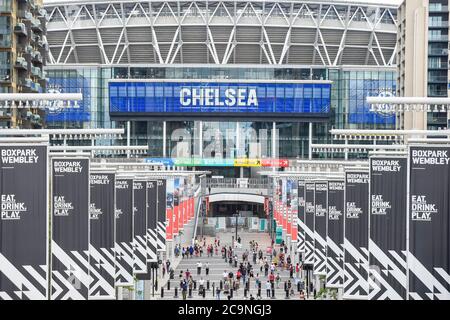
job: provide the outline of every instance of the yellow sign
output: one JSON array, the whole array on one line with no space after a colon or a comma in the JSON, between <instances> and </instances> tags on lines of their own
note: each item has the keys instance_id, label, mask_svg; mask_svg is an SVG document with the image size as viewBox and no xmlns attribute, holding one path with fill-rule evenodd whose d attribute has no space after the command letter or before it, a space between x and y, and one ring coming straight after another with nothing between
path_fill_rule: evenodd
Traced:
<instances>
[{"instance_id":1,"label":"yellow sign","mask_svg":"<svg viewBox=\"0 0 450 320\"><path fill-rule=\"evenodd\" d=\"M237 167L261 167L262 165L261 160L259 159L235 159L234 162L234 166Z\"/></svg>"}]
</instances>

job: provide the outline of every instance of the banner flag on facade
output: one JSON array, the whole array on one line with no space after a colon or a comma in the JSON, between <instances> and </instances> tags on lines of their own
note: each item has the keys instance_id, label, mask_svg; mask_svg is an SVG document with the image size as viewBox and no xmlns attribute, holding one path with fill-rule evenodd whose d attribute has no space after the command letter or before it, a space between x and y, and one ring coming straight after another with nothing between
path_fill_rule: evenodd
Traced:
<instances>
[{"instance_id":1,"label":"banner flag on facade","mask_svg":"<svg viewBox=\"0 0 450 320\"><path fill-rule=\"evenodd\" d=\"M133 185L133 218L134 220L133 224L134 244L134 263L133 270L134 274L147 274L147 201L146 181L140 180L134 180Z\"/></svg>"},{"instance_id":2,"label":"banner flag on facade","mask_svg":"<svg viewBox=\"0 0 450 320\"><path fill-rule=\"evenodd\" d=\"M328 182L315 182L315 200L314 235L314 268L313 275L326 275L326 251L327 247L326 240L326 222L328 210Z\"/></svg>"},{"instance_id":3,"label":"banner flag on facade","mask_svg":"<svg viewBox=\"0 0 450 320\"><path fill-rule=\"evenodd\" d=\"M166 251L166 240L167 218L166 208L167 204L167 184L166 180L158 180L157 183L157 226L158 230L157 235L158 239L157 243L157 247L158 251Z\"/></svg>"},{"instance_id":4,"label":"banner flag on facade","mask_svg":"<svg viewBox=\"0 0 450 320\"><path fill-rule=\"evenodd\" d=\"M157 262L158 236L158 215L157 217L158 212L157 185L157 181L147 181L147 201L148 205L147 210L147 250L148 248L147 262Z\"/></svg>"},{"instance_id":5,"label":"banner flag on facade","mask_svg":"<svg viewBox=\"0 0 450 320\"><path fill-rule=\"evenodd\" d=\"M286 234L287 232L287 182L286 178L281 180L282 184L281 202L282 220L282 224L283 230Z\"/></svg>"},{"instance_id":6,"label":"banner flag on facade","mask_svg":"<svg viewBox=\"0 0 450 320\"><path fill-rule=\"evenodd\" d=\"M409 284L409 299L418 300L450 300L450 178L450 148L437 146L411 146L409 152L410 174L409 207L409 250L408 254Z\"/></svg>"},{"instance_id":7,"label":"banner flag on facade","mask_svg":"<svg viewBox=\"0 0 450 320\"><path fill-rule=\"evenodd\" d=\"M314 198L315 194L315 183L305 183L305 221L303 224L300 220L301 225L300 226L305 232L305 255L304 264L314 265L314 246L315 236L314 232L315 200Z\"/></svg>"},{"instance_id":8,"label":"banner flag on facade","mask_svg":"<svg viewBox=\"0 0 450 320\"><path fill-rule=\"evenodd\" d=\"M16 146L9 144L0 146L0 198L1 206L0 229L0 300L47 300L49 295L48 288L48 251L49 223L48 210L47 145L26 145Z\"/></svg>"},{"instance_id":9,"label":"banner flag on facade","mask_svg":"<svg viewBox=\"0 0 450 320\"><path fill-rule=\"evenodd\" d=\"M179 225L180 213L180 179L175 177L174 182L173 203L173 236L174 236L178 235L179 231L178 229Z\"/></svg>"},{"instance_id":10,"label":"banner flag on facade","mask_svg":"<svg viewBox=\"0 0 450 320\"><path fill-rule=\"evenodd\" d=\"M304 253L305 251L305 233L304 229L305 215L305 181L301 180L299 181L298 182L298 215L297 224L298 232L297 230L298 237L297 248L297 252Z\"/></svg>"},{"instance_id":11,"label":"banner flag on facade","mask_svg":"<svg viewBox=\"0 0 450 320\"><path fill-rule=\"evenodd\" d=\"M298 215L298 181L294 180L292 181L291 198L291 213L292 229L291 234L292 238L292 242L295 242L295 247L297 246L298 238L298 227L297 223Z\"/></svg>"},{"instance_id":12,"label":"banner flag on facade","mask_svg":"<svg viewBox=\"0 0 450 320\"><path fill-rule=\"evenodd\" d=\"M370 162L370 211L369 265L369 300L405 300L407 288L407 273L405 253L406 249L407 195L407 157L371 157Z\"/></svg>"},{"instance_id":13,"label":"banner flag on facade","mask_svg":"<svg viewBox=\"0 0 450 320\"><path fill-rule=\"evenodd\" d=\"M90 172L90 208L89 212L90 220L90 236L89 251L90 259L89 272L91 279L89 290L89 300L111 299L115 299L115 255L114 251L115 241L115 174L112 172Z\"/></svg>"},{"instance_id":14,"label":"banner flag on facade","mask_svg":"<svg viewBox=\"0 0 450 320\"><path fill-rule=\"evenodd\" d=\"M369 287L368 277L369 269L368 255L369 203L369 173L366 171L346 171L345 199L346 199L344 226L344 289L343 299L360 299L364 300L368 299Z\"/></svg>"},{"instance_id":15,"label":"banner flag on facade","mask_svg":"<svg viewBox=\"0 0 450 320\"><path fill-rule=\"evenodd\" d=\"M134 286L133 271L134 262L133 233L133 179L116 178L116 242L115 246L116 260L116 286Z\"/></svg>"},{"instance_id":16,"label":"banner flag on facade","mask_svg":"<svg viewBox=\"0 0 450 320\"><path fill-rule=\"evenodd\" d=\"M328 186L328 205L327 228L327 264L326 287L329 288L343 288L343 264L344 254L343 250L344 234L344 219L343 215L344 211L345 184L343 180L341 181L329 181Z\"/></svg>"},{"instance_id":17,"label":"banner flag on facade","mask_svg":"<svg viewBox=\"0 0 450 320\"><path fill-rule=\"evenodd\" d=\"M90 259L89 254L89 231L90 185L89 158L53 158L51 162L52 172L52 241L51 245L52 259L52 277L51 281L52 291L52 300L87 300L91 278L89 274Z\"/></svg>"},{"instance_id":18,"label":"banner flag on facade","mask_svg":"<svg viewBox=\"0 0 450 320\"><path fill-rule=\"evenodd\" d=\"M171 241L173 240L174 220L175 220L174 215L174 179L172 178L167 180L166 179L167 187L167 203L166 211L167 219L166 239L167 241Z\"/></svg>"},{"instance_id":19,"label":"banner flag on facade","mask_svg":"<svg viewBox=\"0 0 450 320\"><path fill-rule=\"evenodd\" d=\"M290 179L289 178L286 182L286 201L287 221L287 234L291 239L292 241L292 197L293 183L294 181Z\"/></svg>"}]
</instances>

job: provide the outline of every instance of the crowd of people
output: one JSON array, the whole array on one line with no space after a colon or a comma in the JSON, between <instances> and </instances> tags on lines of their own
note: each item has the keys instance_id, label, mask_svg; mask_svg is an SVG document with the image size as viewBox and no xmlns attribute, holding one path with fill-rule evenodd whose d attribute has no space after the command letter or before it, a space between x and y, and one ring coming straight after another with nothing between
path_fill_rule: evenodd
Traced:
<instances>
[{"instance_id":1,"label":"crowd of people","mask_svg":"<svg viewBox=\"0 0 450 320\"><path fill-rule=\"evenodd\" d=\"M228 269L223 271L223 277L221 282L214 285L215 295L216 299L220 300L222 296L231 299L238 290L243 289L246 297L250 299L262 299L262 293L265 288L267 298L273 298L275 289L279 289L281 284L281 277L280 272L284 270L289 272L290 277L284 284L284 290L289 297L295 294L294 285L291 279L295 279L295 286L299 279L302 266L298 263L294 266L289 255L287 246L283 243L277 252L273 242L271 247L265 252L261 249L256 241L252 240L249 244L250 249L246 249L239 258L236 247L240 247L241 242L240 238L232 245L221 244L220 239L215 238L213 243L207 243L206 238L196 241L193 245L185 247L175 246L175 255L181 255L183 259L193 259L197 257L202 257L205 253L208 257L221 256L230 266ZM208 279L210 269L210 265L208 261L203 264L200 259L196 264L196 276L189 269L180 271L179 276L179 288L183 299L191 297L198 284L198 294L205 296L205 278ZM255 289L257 293L255 298L250 292L251 287ZM300 298L304 300L304 293L300 290ZM168 271L170 266L167 266Z\"/></svg>"}]
</instances>

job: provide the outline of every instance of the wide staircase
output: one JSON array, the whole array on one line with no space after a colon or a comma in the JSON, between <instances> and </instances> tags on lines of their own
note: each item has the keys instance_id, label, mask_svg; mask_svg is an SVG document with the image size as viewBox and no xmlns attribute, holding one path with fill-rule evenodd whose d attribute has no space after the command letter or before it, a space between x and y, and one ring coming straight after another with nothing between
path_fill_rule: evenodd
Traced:
<instances>
[{"instance_id":1,"label":"wide staircase","mask_svg":"<svg viewBox=\"0 0 450 320\"><path fill-rule=\"evenodd\" d=\"M191 296L187 295L189 300L216 299L215 290L223 280L223 272L232 272L235 276L238 268L234 266L234 261L232 265L223 259L219 248L218 255L213 254L213 257L208 257L205 249L201 257L184 258L178 265L174 273L174 279L170 280L170 284L164 285L164 295L162 299L170 300L175 299L182 299L180 284L181 279L180 274L182 271L182 277L185 277L185 273L188 269L196 282ZM284 288L284 283L289 280L289 270L284 270L276 269L274 274L280 273L281 280L278 288L275 283L274 298L268 298L266 292L266 282L269 278L265 276L264 267L261 272L258 262L254 264L249 242L252 240L256 241L270 262L270 255L266 255L266 249L272 244L269 235L265 233L244 232L240 232L241 241L241 245L235 248L235 251L238 256L238 266L242 259L242 255L247 249L250 253L249 260L252 265L255 277L259 272L259 278L261 281L261 297L263 300L267 299L299 299L299 295L295 281L295 271L294 278L290 279L294 290L294 294L287 298ZM250 279L250 290L245 294L242 279L238 290L233 292L232 300L240 300L249 299L252 294L256 299L258 293L255 278ZM220 246L226 245L230 247L234 233L219 233L216 238L220 240ZM204 297L199 291L199 281L202 277L206 288ZM200 275L197 274L197 262L201 262L203 266ZM206 244L214 244L214 238L206 237ZM228 294L224 294L222 289L220 300L228 299ZM209 273L207 276L204 267L207 262L209 263ZM274 247L279 253L279 246Z\"/></svg>"}]
</instances>

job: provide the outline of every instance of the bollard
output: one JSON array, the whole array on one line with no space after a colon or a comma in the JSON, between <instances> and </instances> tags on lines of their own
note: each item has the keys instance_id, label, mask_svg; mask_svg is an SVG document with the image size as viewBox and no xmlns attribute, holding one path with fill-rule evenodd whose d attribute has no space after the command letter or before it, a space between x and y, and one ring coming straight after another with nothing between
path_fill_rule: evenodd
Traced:
<instances>
[{"instance_id":1,"label":"bollard","mask_svg":"<svg viewBox=\"0 0 450 320\"><path fill-rule=\"evenodd\" d=\"M211 281L207 280L207 289L209 292L210 288L210 282Z\"/></svg>"},{"instance_id":2,"label":"bollard","mask_svg":"<svg viewBox=\"0 0 450 320\"><path fill-rule=\"evenodd\" d=\"M178 298L178 289L179 288L175 287L174 292L174 298Z\"/></svg>"},{"instance_id":3,"label":"bollard","mask_svg":"<svg viewBox=\"0 0 450 320\"><path fill-rule=\"evenodd\" d=\"M167 290L170 291L170 279L167 283Z\"/></svg>"},{"instance_id":4,"label":"bollard","mask_svg":"<svg viewBox=\"0 0 450 320\"><path fill-rule=\"evenodd\" d=\"M275 299L275 290L276 289L272 288L272 299Z\"/></svg>"},{"instance_id":5,"label":"bollard","mask_svg":"<svg viewBox=\"0 0 450 320\"><path fill-rule=\"evenodd\" d=\"M258 288L257 295L259 297L261 297L261 288Z\"/></svg>"},{"instance_id":6,"label":"bollard","mask_svg":"<svg viewBox=\"0 0 450 320\"><path fill-rule=\"evenodd\" d=\"M197 281L194 281L194 290L198 289L197 288Z\"/></svg>"},{"instance_id":7,"label":"bollard","mask_svg":"<svg viewBox=\"0 0 450 320\"><path fill-rule=\"evenodd\" d=\"M289 290L285 290L285 294L286 294L285 298L288 299L289 299Z\"/></svg>"},{"instance_id":8,"label":"bollard","mask_svg":"<svg viewBox=\"0 0 450 320\"><path fill-rule=\"evenodd\" d=\"M189 288L189 293L188 291L189 296L187 297L192 298L192 288Z\"/></svg>"},{"instance_id":9,"label":"bollard","mask_svg":"<svg viewBox=\"0 0 450 320\"><path fill-rule=\"evenodd\" d=\"M233 290L231 287L230 292L230 297L233 298Z\"/></svg>"},{"instance_id":10,"label":"bollard","mask_svg":"<svg viewBox=\"0 0 450 320\"><path fill-rule=\"evenodd\" d=\"M247 298L247 289L244 289L244 297Z\"/></svg>"},{"instance_id":11,"label":"bollard","mask_svg":"<svg viewBox=\"0 0 450 320\"><path fill-rule=\"evenodd\" d=\"M206 296L206 291L203 287L203 294L202 295L204 299Z\"/></svg>"},{"instance_id":12,"label":"bollard","mask_svg":"<svg viewBox=\"0 0 450 320\"><path fill-rule=\"evenodd\" d=\"M221 279L220 284L220 290L223 290L223 282Z\"/></svg>"},{"instance_id":13,"label":"bollard","mask_svg":"<svg viewBox=\"0 0 450 320\"><path fill-rule=\"evenodd\" d=\"M213 298L215 295L215 283L212 284L212 288Z\"/></svg>"},{"instance_id":14,"label":"bollard","mask_svg":"<svg viewBox=\"0 0 450 320\"><path fill-rule=\"evenodd\" d=\"M164 289L165 288L161 287L161 298L165 297L164 296Z\"/></svg>"}]
</instances>

